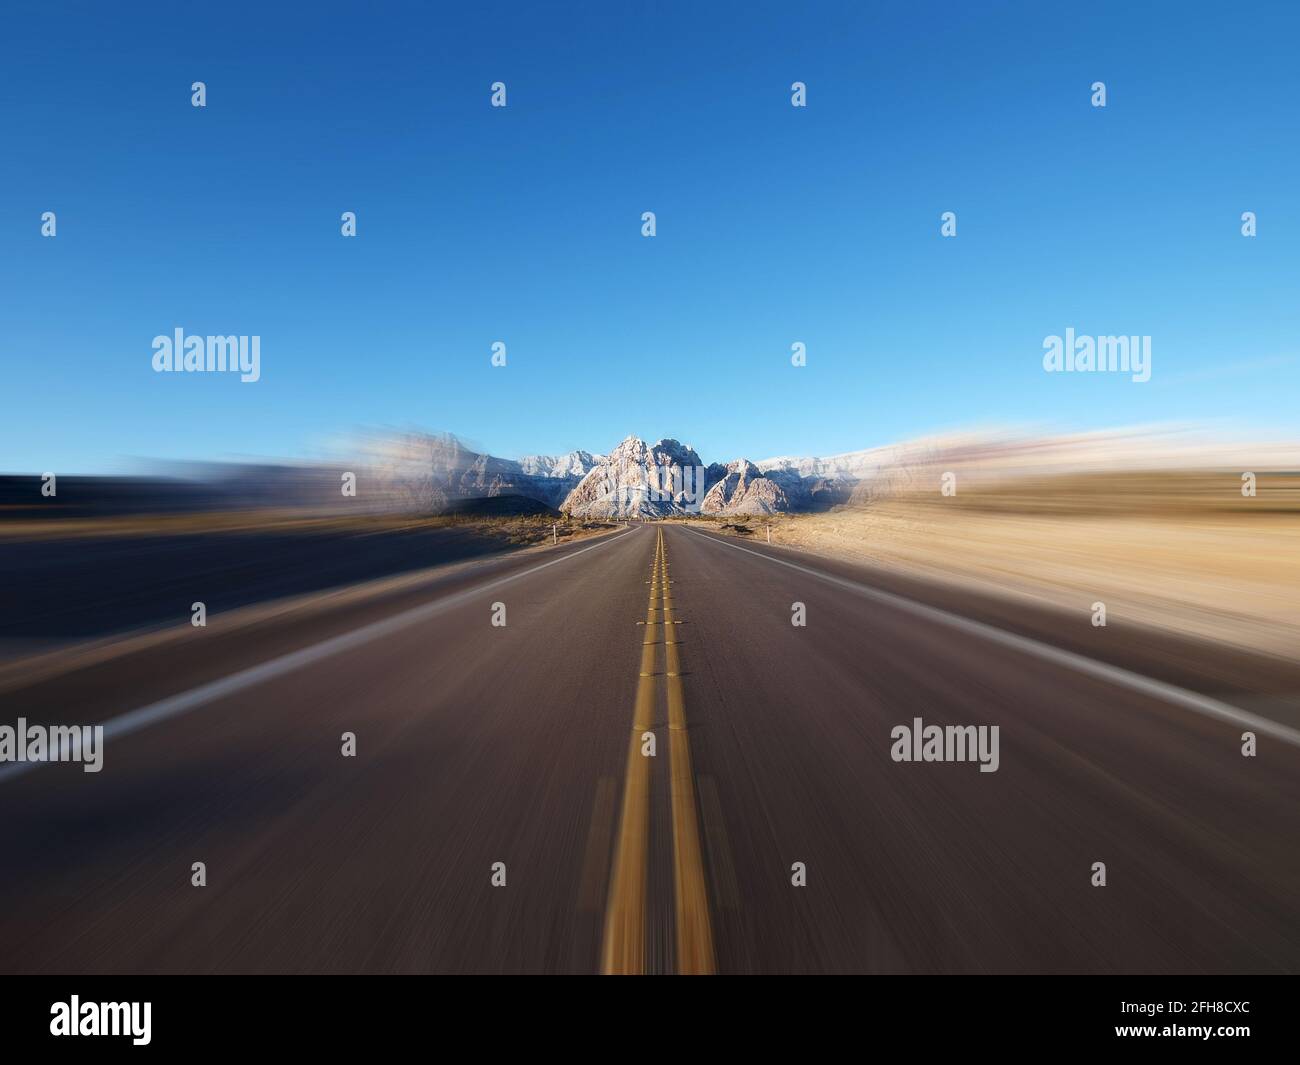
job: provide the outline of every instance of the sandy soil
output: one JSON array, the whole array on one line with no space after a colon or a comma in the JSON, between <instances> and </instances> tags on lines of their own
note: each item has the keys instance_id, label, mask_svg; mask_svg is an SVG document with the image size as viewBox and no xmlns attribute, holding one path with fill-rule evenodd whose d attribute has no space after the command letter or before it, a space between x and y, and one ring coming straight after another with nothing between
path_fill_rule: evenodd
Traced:
<instances>
[{"instance_id":1,"label":"sandy soil","mask_svg":"<svg viewBox=\"0 0 1300 1065\"><path fill-rule=\"evenodd\" d=\"M1018 506L1004 498L949 505L953 500L890 499L864 507L844 507L821 514L778 516L771 521L773 542L1092 613L1093 602L1104 602L1110 620L1120 619L1222 641L1291 658L1300 658L1300 509L1266 504L1254 512L1240 494L1225 507L1218 498L1201 507L1184 499L1176 506L1116 507L1110 495L1093 508L1073 489L1065 506L1051 506L1046 492L1035 492ZM763 540L765 519L738 519L721 530Z\"/></svg>"}]
</instances>

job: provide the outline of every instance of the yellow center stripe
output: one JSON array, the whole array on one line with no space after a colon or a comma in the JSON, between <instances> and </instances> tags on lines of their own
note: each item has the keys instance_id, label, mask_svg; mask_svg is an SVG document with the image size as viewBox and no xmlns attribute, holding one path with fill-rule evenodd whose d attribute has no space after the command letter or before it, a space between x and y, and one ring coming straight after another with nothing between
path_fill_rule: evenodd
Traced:
<instances>
[{"instance_id":1,"label":"yellow center stripe","mask_svg":"<svg viewBox=\"0 0 1300 1065\"><path fill-rule=\"evenodd\" d=\"M654 666L659 627L654 607L658 592L658 566L662 544L662 533L656 543L655 563L646 618L632 730L629 742L624 792L605 923L602 954L602 972L606 974L642 974L645 966L645 922L650 776L650 760L641 753L642 733L652 728L655 701Z\"/></svg>"},{"instance_id":2,"label":"yellow center stripe","mask_svg":"<svg viewBox=\"0 0 1300 1065\"><path fill-rule=\"evenodd\" d=\"M681 667L664 542L662 528L657 535L646 617L632 732L628 746L626 778L605 921L601 968L605 974L638 974L646 971L645 928L651 762L642 752L643 734L652 729L655 703L655 662L661 624L665 639L665 665L669 722L670 790L673 837L677 967L683 974L707 974L717 970L700 840L694 780L685 715Z\"/></svg>"},{"instance_id":3,"label":"yellow center stripe","mask_svg":"<svg viewBox=\"0 0 1300 1065\"><path fill-rule=\"evenodd\" d=\"M660 560L663 583L661 597L665 634L666 666L671 768L670 789L674 844L674 867L677 961L678 972L684 974L712 974L716 968L707 891L705 883L694 780L685 714L678 640L671 626L674 620L672 594L667 582L666 550L660 549Z\"/></svg>"}]
</instances>

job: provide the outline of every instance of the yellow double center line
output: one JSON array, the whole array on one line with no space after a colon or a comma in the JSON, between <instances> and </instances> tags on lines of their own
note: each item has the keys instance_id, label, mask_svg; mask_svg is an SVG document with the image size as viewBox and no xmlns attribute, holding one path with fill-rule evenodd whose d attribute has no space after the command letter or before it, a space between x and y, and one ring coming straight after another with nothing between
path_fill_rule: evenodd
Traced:
<instances>
[{"instance_id":1,"label":"yellow double center line","mask_svg":"<svg viewBox=\"0 0 1300 1065\"><path fill-rule=\"evenodd\" d=\"M715 970L711 925L699 833L697 807L685 712L678 643L674 623L671 583L667 577L667 559L660 529L660 564L663 575L662 593L670 747L670 786L674 847L677 965L679 974L709 974Z\"/></svg>"},{"instance_id":2,"label":"yellow double center line","mask_svg":"<svg viewBox=\"0 0 1300 1065\"><path fill-rule=\"evenodd\" d=\"M644 734L652 729L655 703L655 660L661 629L664 635L669 734L670 790L673 837L677 970L684 974L707 974L716 968L685 711L680 659L662 528L657 533L632 730L628 752L626 780L606 916L601 970L608 974L636 974L645 972L645 923L651 760L644 752Z\"/></svg>"},{"instance_id":3,"label":"yellow double center line","mask_svg":"<svg viewBox=\"0 0 1300 1065\"><path fill-rule=\"evenodd\" d=\"M602 954L602 971L607 974L641 974L645 967L645 918L650 776L650 761L642 753L642 735L652 727L655 701L654 670L659 627L656 606L659 589L659 566L663 539L660 532L654 559L632 728L628 750L625 783L605 924Z\"/></svg>"}]
</instances>

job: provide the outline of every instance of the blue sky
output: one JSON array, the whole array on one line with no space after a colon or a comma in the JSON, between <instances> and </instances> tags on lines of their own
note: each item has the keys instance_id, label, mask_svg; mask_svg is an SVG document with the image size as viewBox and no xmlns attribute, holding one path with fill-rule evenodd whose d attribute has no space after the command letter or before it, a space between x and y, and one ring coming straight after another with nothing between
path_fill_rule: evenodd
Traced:
<instances>
[{"instance_id":1,"label":"blue sky","mask_svg":"<svg viewBox=\"0 0 1300 1065\"><path fill-rule=\"evenodd\" d=\"M704 4L10 5L0 46L0 360L0 472L108 470L129 457L185 459L307 455L356 426L447 429L498 455L608 448L629 433L692 442L706 460L840 452L958 426L1031 423L1078 429L1177 419L1284 430L1300 421L1300 68L1295 4L1035 4ZM261 335L262 380L151 372L151 339L173 331ZM1152 335L1153 380L1043 373L1042 338L1065 332ZM940 237L940 213L957 212L958 237ZM508 107L489 107L490 84L507 83ZM1239 235L1244 210L1258 213L1259 237ZM359 236L341 238L339 216L356 211ZM808 107L789 106L793 81L807 82ZM207 83L208 107L190 107L192 81ZM508 367L489 366L495 340L508 344ZM1107 83L1107 108L1089 105L1093 81ZM58 236L39 235L45 210L57 212ZM645 210L657 212L657 237L639 235ZM790 366L792 342L807 344L808 366Z\"/></svg>"}]
</instances>

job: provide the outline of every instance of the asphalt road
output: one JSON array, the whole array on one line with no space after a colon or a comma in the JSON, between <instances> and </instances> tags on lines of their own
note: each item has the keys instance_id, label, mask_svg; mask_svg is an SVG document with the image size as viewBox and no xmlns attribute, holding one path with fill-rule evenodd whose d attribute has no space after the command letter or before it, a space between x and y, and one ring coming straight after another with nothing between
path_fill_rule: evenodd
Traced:
<instances>
[{"instance_id":1,"label":"asphalt road","mask_svg":"<svg viewBox=\"0 0 1300 1065\"><path fill-rule=\"evenodd\" d=\"M0 774L0 971L19 972L469 971L474 972L1296 972L1300 967L1300 734L1293 733L1300 668L1059 616L903 584L842 564L667 524L474 566L447 580L293 619L224 630L220 613L190 635L0 693L0 722L106 723L104 770L92 774L65 763ZM891 730L918 717L927 725L999 726L999 769L983 774L974 762L894 762ZM1243 758L1241 733L1258 731L1258 755ZM206 864L206 887L191 885L193 862ZM345 732L356 734L356 757L340 753ZM804 603L806 626L792 625L793 603ZM1095 862L1105 863L1106 886L1093 886Z\"/></svg>"}]
</instances>

